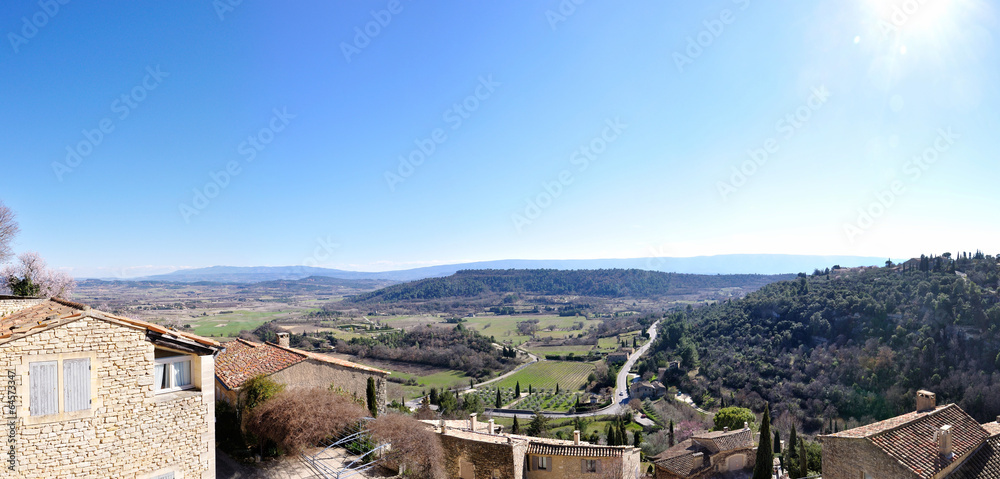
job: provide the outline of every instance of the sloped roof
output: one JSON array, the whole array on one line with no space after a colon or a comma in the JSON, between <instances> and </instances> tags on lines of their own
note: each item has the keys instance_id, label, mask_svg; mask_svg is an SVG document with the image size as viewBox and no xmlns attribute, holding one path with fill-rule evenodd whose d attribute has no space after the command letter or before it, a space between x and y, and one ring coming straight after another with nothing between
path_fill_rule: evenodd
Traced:
<instances>
[{"instance_id":1,"label":"sloped roof","mask_svg":"<svg viewBox=\"0 0 1000 479\"><path fill-rule=\"evenodd\" d=\"M599 457L620 457L626 452L630 451L633 447L623 446L610 446L587 444L576 445L571 442L568 444L556 444L549 442L544 442L533 438L529 444L527 453L535 455L556 456Z\"/></svg>"},{"instance_id":2,"label":"sloped roof","mask_svg":"<svg viewBox=\"0 0 1000 479\"><path fill-rule=\"evenodd\" d=\"M707 467L704 460L705 450L691 439L687 439L666 450L653 458L655 466L666 469L671 472L682 477L687 476L691 476L703 469Z\"/></svg>"},{"instance_id":3,"label":"sloped roof","mask_svg":"<svg viewBox=\"0 0 1000 479\"><path fill-rule=\"evenodd\" d=\"M43 302L16 312L0 319L0 344L4 343L40 332L87 317L109 321L117 322L145 329L161 335L183 338L211 348L219 348L220 344L213 340L185 332L173 330L165 327L144 321L123 317L92 309L88 306L58 298L52 298Z\"/></svg>"},{"instance_id":4,"label":"sloped roof","mask_svg":"<svg viewBox=\"0 0 1000 479\"><path fill-rule=\"evenodd\" d=\"M948 479L990 479L1000 477L1000 436L994 436L988 440L985 444L951 474L948 476Z\"/></svg>"},{"instance_id":5,"label":"sloped roof","mask_svg":"<svg viewBox=\"0 0 1000 479\"><path fill-rule=\"evenodd\" d=\"M826 436L826 438L866 439L921 478L930 478L960 458L980 447L989 436L988 432L976 421L956 405L951 404L930 410L914 412L868 425ZM934 439L935 432L943 425L952 425L952 444L954 455L951 459L945 459L938 452L938 446Z\"/></svg>"},{"instance_id":6,"label":"sloped roof","mask_svg":"<svg viewBox=\"0 0 1000 479\"><path fill-rule=\"evenodd\" d=\"M221 382L229 389L238 389L246 381L260 374L271 375L293 365L310 359L347 368L354 369L374 374L390 374L385 371L325 355L280 346L273 343L255 343L241 339L237 339L226 343L226 350L217 357L215 363L215 372Z\"/></svg>"},{"instance_id":7,"label":"sloped roof","mask_svg":"<svg viewBox=\"0 0 1000 479\"><path fill-rule=\"evenodd\" d=\"M692 438L698 440L709 440L713 442L721 452L739 449L755 447L753 434L749 427L734 431L716 431L699 434L695 434Z\"/></svg>"}]
</instances>

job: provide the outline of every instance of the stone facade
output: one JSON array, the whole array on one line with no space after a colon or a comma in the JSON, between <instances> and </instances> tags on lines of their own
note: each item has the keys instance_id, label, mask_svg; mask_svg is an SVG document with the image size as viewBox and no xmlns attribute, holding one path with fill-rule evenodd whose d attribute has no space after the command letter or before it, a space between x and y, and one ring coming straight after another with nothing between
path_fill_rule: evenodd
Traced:
<instances>
[{"instance_id":1,"label":"stone facade","mask_svg":"<svg viewBox=\"0 0 1000 479\"><path fill-rule=\"evenodd\" d=\"M4 296L0 295L0 318L29 307L41 304L47 300L43 298L31 298L27 299L13 296Z\"/></svg>"},{"instance_id":2,"label":"stone facade","mask_svg":"<svg viewBox=\"0 0 1000 479\"><path fill-rule=\"evenodd\" d=\"M317 388L326 389L332 385L357 398L364 400L367 396L367 381L369 377L375 377L376 395L378 401L380 413L384 412L387 399L387 382L384 375L376 375L362 371L310 359L277 372L270 377L276 381L286 385L289 390Z\"/></svg>"},{"instance_id":3,"label":"stone facade","mask_svg":"<svg viewBox=\"0 0 1000 479\"><path fill-rule=\"evenodd\" d=\"M523 442L509 443L505 440L489 440L485 439L486 434L480 434L483 438L472 437L472 432L465 435L455 434L440 435L445 454L445 470L447 477L466 479L523 479L524 458L527 444Z\"/></svg>"},{"instance_id":4,"label":"stone facade","mask_svg":"<svg viewBox=\"0 0 1000 479\"><path fill-rule=\"evenodd\" d=\"M15 464L9 468L9 445L4 448L4 464L0 478L144 478L173 471L177 479L215 478L214 397L211 385L214 377L213 356L191 354L194 389L154 395L154 345L147 337L147 328L83 313L80 319L0 344L0 372L13 381L7 391L14 403L14 411L4 410L5 418L17 424L13 435ZM30 363L56 361L60 387L58 413L41 416L30 415ZM90 409L73 412L63 412L63 361L82 358L90 359Z\"/></svg>"},{"instance_id":5,"label":"stone facade","mask_svg":"<svg viewBox=\"0 0 1000 479\"><path fill-rule=\"evenodd\" d=\"M915 478L919 477L897 461L889 460L883 451L864 438L852 439L823 437L822 442L822 453L823 475L824 479L863 479L865 472L874 478L886 479L903 478Z\"/></svg>"}]
</instances>

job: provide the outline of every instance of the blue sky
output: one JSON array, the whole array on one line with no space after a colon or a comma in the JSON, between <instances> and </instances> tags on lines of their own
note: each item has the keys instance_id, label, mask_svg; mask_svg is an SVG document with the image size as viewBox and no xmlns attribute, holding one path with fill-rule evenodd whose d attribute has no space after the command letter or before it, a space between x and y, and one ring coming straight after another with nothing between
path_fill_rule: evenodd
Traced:
<instances>
[{"instance_id":1,"label":"blue sky","mask_svg":"<svg viewBox=\"0 0 1000 479\"><path fill-rule=\"evenodd\" d=\"M996 6L979 0L832 0L808 2L713 1L559 2L257 2L84 2L6 1L0 8L0 99L0 199L17 212L22 230L14 249L39 251L52 264L79 276L136 276L187 267L308 264L356 270L385 270L474 260L687 256L736 253L850 254L895 257L993 247L999 230L992 213L998 203L1000 70Z\"/></svg>"}]
</instances>

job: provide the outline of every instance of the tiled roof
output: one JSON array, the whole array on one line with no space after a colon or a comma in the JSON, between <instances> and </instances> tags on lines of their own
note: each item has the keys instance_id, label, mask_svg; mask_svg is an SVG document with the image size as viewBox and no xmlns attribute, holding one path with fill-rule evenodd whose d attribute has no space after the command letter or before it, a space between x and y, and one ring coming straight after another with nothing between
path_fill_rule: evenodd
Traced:
<instances>
[{"instance_id":1,"label":"tiled roof","mask_svg":"<svg viewBox=\"0 0 1000 479\"><path fill-rule=\"evenodd\" d=\"M978 448L989 436L986 430L977 422L956 405L952 404L932 410L908 413L891 419L827 436L831 438L862 438L870 441L894 459L922 478L929 478L952 464L953 459L962 457ZM952 425L952 444L954 455L952 459L946 461L938 452L938 446L934 439L935 432L943 425Z\"/></svg>"},{"instance_id":2,"label":"tiled roof","mask_svg":"<svg viewBox=\"0 0 1000 479\"><path fill-rule=\"evenodd\" d=\"M991 436L995 436L1000 435L1000 423L996 422L983 423L982 426L987 432Z\"/></svg>"},{"instance_id":3,"label":"tiled roof","mask_svg":"<svg viewBox=\"0 0 1000 479\"><path fill-rule=\"evenodd\" d=\"M322 354L285 347L272 343L267 343L268 345L301 355L311 359L348 368L356 369L371 373L388 375L390 372L345 360Z\"/></svg>"},{"instance_id":4,"label":"tiled roof","mask_svg":"<svg viewBox=\"0 0 1000 479\"><path fill-rule=\"evenodd\" d=\"M527 454L551 456L601 457L619 457L633 448L626 446L608 446L588 444L575 445L570 442L570 444L555 444L534 440L530 441Z\"/></svg>"},{"instance_id":5,"label":"tiled roof","mask_svg":"<svg viewBox=\"0 0 1000 479\"><path fill-rule=\"evenodd\" d=\"M658 467L666 469L676 475L683 476L691 476L708 466L705 462L705 449L698 446L692 439L688 439L668 449L659 455L653 458L654 464Z\"/></svg>"},{"instance_id":6,"label":"tiled roof","mask_svg":"<svg viewBox=\"0 0 1000 479\"><path fill-rule=\"evenodd\" d=\"M694 435L692 439L703 439L713 441L720 451L728 451L737 449L750 448L754 448L754 440L752 431L746 428L734 431L717 431Z\"/></svg>"},{"instance_id":7,"label":"tiled roof","mask_svg":"<svg viewBox=\"0 0 1000 479\"><path fill-rule=\"evenodd\" d=\"M259 344L239 339L225 343L226 350L218 355L215 361L215 373L223 384L230 389L237 389L242 386L244 382L258 375L263 374L269 375L306 360L305 356L266 344Z\"/></svg>"},{"instance_id":8,"label":"tiled roof","mask_svg":"<svg viewBox=\"0 0 1000 479\"><path fill-rule=\"evenodd\" d=\"M375 374L390 374L385 371L325 355L280 346L273 343L266 343L260 344L239 339L226 343L226 350L217 357L215 363L215 371L221 382L229 389L238 389L246 380L261 374L273 374L293 365L309 359Z\"/></svg>"},{"instance_id":9,"label":"tiled roof","mask_svg":"<svg viewBox=\"0 0 1000 479\"><path fill-rule=\"evenodd\" d=\"M951 474L947 477L949 479L992 479L1000 477L1000 436L990 438L985 444Z\"/></svg>"},{"instance_id":10,"label":"tiled roof","mask_svg":"<svg viewBox=\"0 0 1000 479\"><path fill-rule=\"evenodd\" d=\"M117 316L112 314L92 309L85 305L57 298L52 298L46 301L31 307L20 310L0 320L0 343L16 339L87 317L123 323L158 333L187 339L216 349L220 346L218 342L192 334L174 330L155 324L139 320Z\"/></svg>"}]
</instances>

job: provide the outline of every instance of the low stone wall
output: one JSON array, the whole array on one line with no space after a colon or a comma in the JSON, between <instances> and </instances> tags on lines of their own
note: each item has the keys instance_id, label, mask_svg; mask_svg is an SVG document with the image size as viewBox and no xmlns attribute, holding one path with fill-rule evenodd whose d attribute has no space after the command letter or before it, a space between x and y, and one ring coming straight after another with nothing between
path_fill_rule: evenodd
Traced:
<instances>
[{"instance_id":1,"label":"low stone wall","mask_svg":"<svg viewBox=\"0 0 1000 479\"><path fill-rule=\"evenodd\" d=\"M332 385L357 398L365 400L367 396L367 381L369 377L375 377L376 390L380 413L384 412L387 398L386 378L379 375L370 374L364 371L343 367L320 361L310 359L291 366L272 375L271 378L277 382L284 384L291 390L316 388L327 389Z\"/></svg>"},{"instance_id":2,"label":"low stone wall","mask_svg":"<svg viewBox=\"0 0 1000 479\"><path fill-rule=\"evenodd\" d=\"M0 318L7 316L16 312L44 302L47 299L41 298L24 298L13 296L6 296L0 295Z\"/></svg>"},{"instance_id":3,"label":"low stone wall","mask_svg":"<svg viewBox=\"0 0 1000 479\"><path fill-rule=\"evenodd\" d=\"M470 475L467 470L462 470L463 465L475 465L473 479L523 479L524 460L527 447L527 442L505 443L497 443L474 440L445 434L440 436L445 453L445 471L447 477L468 479Z\"/></svg>"}]
</instances>

